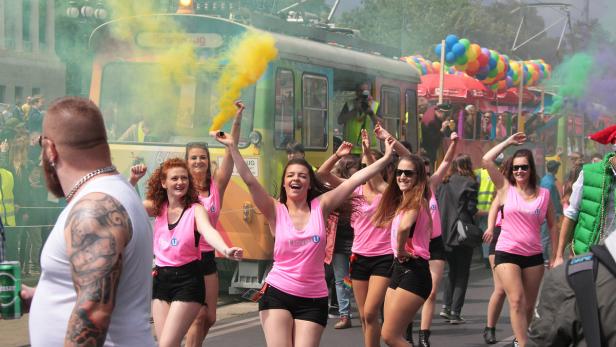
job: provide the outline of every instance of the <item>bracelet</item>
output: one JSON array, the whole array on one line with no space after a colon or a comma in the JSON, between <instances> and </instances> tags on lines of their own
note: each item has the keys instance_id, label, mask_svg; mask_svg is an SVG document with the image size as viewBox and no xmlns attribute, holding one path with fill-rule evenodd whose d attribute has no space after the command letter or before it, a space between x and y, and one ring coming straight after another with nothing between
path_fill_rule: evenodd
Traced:
<instances>
[{"instance_id":1,"label":"bracelet","mask_svg":"<svg viewBox=\"0 0 616 347\"><path fill-rule=\"evenodd\" d=\"M335 151L334 155L335 155L337 159L341 159L341 158Z\"/></svg>"}]
</instances>

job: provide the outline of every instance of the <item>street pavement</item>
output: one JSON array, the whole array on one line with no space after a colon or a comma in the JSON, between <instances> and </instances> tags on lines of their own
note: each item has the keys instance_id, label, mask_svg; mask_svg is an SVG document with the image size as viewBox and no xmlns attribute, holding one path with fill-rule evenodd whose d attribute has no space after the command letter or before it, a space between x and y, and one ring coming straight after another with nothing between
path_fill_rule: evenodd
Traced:
<instances>
[{"instance_id":1,"label":"street pavement","mask_svg":"<svg viewBox=\"0 0 616 347\"><path fill-rule=\"evenodd\" d=\"M482 336L488 300L492 289L491 272L481 263L475 260L471 267L471 276L462 315L466 319L466 323L461 325L451 325L438 316L440 309L440 301L437 305L432 330L431 345L435 347L444 346L485 346ZM223 298L218 313L218 322L210 331L204 345L211 346L240 347L266 347L265 340L260 326L256 304L249 302L237 302L237 298ZM350 347L363 346L363 341L360 324L355 310L353 320L353 327L345 330L334 330L335 319L330 319L321 342L321 346ZM0 321L0 346L5 347L29 346L27 319L27 315L20 320ZM513 338L506 303L497 328L497 338L500 342L494 346L509 346ZM417 341L417 336L415 331L415 341ZM418 327L418 321L415 326Z\"/></svg>"}]
</instances>

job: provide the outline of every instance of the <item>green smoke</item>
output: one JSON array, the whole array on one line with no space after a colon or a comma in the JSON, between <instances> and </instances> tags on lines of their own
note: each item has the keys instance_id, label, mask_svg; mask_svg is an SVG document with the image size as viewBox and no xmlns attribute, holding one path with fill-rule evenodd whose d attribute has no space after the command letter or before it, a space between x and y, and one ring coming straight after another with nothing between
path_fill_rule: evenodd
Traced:
<instances>
[{"instance_id":1,"label":"green smoke","mask_svg":"<svg viewBox=\"0 0 616 347\"><path fill-rule=\"evenodd\" d=\"M594 62L593 57L586 53L577 53L567 59L555 69L551 81L551 86L557 88L558 92L554 99L550 113L554 114L558 112L562 109L565 99L582 99L587 93L589 78Z\"/></svg>"}]
</instances>

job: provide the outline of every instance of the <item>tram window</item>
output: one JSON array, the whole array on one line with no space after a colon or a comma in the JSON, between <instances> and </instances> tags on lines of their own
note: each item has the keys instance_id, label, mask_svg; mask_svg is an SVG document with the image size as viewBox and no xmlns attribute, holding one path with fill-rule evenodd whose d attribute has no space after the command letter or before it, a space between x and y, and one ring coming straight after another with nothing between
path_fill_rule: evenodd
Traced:
<instances>
[{"instance_id":1,"label":"tram window","mask_svg":"<svg viewBox=\"0 0 616 347\"><path fill-rule=\"evenodd\" d=\"M205 141L211 146L222 146L208 134L213 118L219 113L218 102L220 98L216 86L218 74L209 72L199 72L195 76L176 83L167 78L160 65L152 63L114 63L106 64L103 70L101 85L100 107L107 112L105 118L109 140L119 142L162 143L183 144L194 141ZM243 90L240 97L247 107L243 115L240 139L240 146L248 145L248 136L252 129L254 98L255 87L252 86ZM230 132L232 122L228 121L224 125L222 130Z\"/></svg>"},{"instance_id":2,"label":"tram window","mask_svg":"<svg viewBox=\"0 0 616 347\"><path fill-rule=\"evenodd\" d=\"M278 70L276 78L275 95L275 107L274 144L277 149L284 149L288 143L294 142L294 116L295 112L294 79L293 72L289 70Z\"/></svg>"},{"instance_id":3,"label":"tram window","mask_svg":"<svg viewBox=\"0 0 616 347\"><path fill-rule=\"evenodd\" d=\"M304 148L323 149L327 147L327 138L328 130L327 125L328 87L327 80L324 76L311 75L305 74L302 79L303 97L302 101L303 105L303 115L304 123L302 127L302 134Z\"/></svg>"},{"instance_id":4,"label":"tram window","mask_svg":"<svg viewBox=\"0 0 616 347\"><path fill-rule=\"evenodd\" d=\"M407 89L405 95L405 106L406 110L405 112L406 134L405 139L409 142L413 144L414 142L414 148L417 148L418 134L418 122L419 120L417 115L418 111L417 98L417 94L415 90L411 89Z\"/></svg>"},{"instance_id":5,"label":"tram window","mask_svg":"<svg viewBox=\"0 0 616 347\"><path fill-rule=\"evenodd\" d=\"M381 91L381 101L379 107L380 113L383 119L385 129L386 129L397 138L400 138L399 127L400 129L400 91L398 87L386 86L382 86Z\"/></svg>"}]
</instances>

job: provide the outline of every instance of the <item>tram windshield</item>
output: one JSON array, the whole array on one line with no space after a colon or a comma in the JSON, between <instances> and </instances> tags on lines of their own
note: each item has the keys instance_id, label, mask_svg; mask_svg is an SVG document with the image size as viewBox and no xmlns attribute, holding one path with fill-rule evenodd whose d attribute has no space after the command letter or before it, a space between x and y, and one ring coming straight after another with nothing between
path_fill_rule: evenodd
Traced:
<instances>
[{"instance_id":1,"label":"tram windshield","mask_svg":"<svg viewBox=\"0 0 616 347\"><path fill-rule=\"evenodd\" d=\"M100 106L105 118L109 138L111 142L133 142L157 144L165 143L172 144L183 144L193 141L206 141L213 146L219 145L208 133L212 120L218 113L218 95L216 86L219 74L202 72L181 81L171 81L160 78L162 66L152 63L113 62L106 65L102 74ZM247 107L243 114L240 141L240 145L247 143L249 134L252 130L254 97L254 86L242 90L241 98ZM226 122L223 131L230 131L232 122Z\"/></svg>"}]
</instances>

